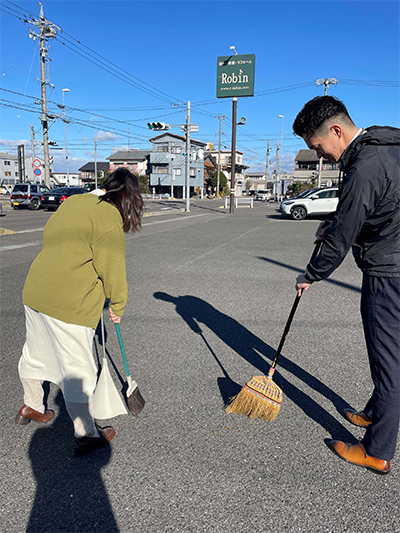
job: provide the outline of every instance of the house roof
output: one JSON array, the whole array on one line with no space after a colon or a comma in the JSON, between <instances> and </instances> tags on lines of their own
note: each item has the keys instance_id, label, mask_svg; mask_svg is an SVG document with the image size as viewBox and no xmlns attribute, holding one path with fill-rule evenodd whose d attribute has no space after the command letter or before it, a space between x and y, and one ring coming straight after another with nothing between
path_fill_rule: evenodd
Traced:
<instances>
[{"instance_id":1,"label":"house roof","mask_svg":"<svg viewBox=\"0 0 400 533\"><path fill-rule=\"evenodd\" d=\"M94 172L95 170L95 162L89 162L84 165L78 169L79 171L84 172ZM109 162L97 162L97 170L109 170Z\"/></svg>"},{"instance_id":2,"label":"house roof","mask_svg":"<svg viewBox=\"0 0 400 533\"><path fill-rule=\"evenodd\" d=\"M295 158L295 161L308 161L306 162L313 161L319 161L319 159L315 151L316 150L305 149L301 149L303 150L299 150Z\"/></svg>"},{"instance_id":3,"label":"house roof","mask_svg":"<svg viewBox=\"0 0 400 533\"><path fill-rule=\"evenodd\" d=\"M182 141L186 142L186 137L174 134L175 133L166 132L149 139L150 142L155 142L153 141L159 140L164 137L167 136L173 137L173 138L182 140ZM197 145L202 147L206 146L206 143L201 142L191 138L190 141L191 144L197 144Z\"/></svg>"},{"instance_id":4,"label":"house roof","mask_svg":"<svg viewBox=\"0 0 400 533\"><path fill-rule=\"evenodd\" d=\"M139 150L129 150L127 151L119 151L113 154L106 158L111 161L138 162L144 161L151 151Z\"/></svg>"}]
</instances>

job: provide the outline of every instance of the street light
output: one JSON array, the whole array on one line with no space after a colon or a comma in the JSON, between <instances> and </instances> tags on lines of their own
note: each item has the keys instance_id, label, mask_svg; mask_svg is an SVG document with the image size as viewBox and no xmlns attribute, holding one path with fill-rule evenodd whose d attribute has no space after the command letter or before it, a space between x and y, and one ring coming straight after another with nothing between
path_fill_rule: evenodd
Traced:
<instances>
[{"instance_id":1,"label":"street light","mask_svg":"<svg viewBox=\"0 0 400 533\"><path fill-rule=\"evenodd\" d=\"M63 118L64 124L65 142L66 162L67 182L67 186L71 185L70 184L69 175L68 157L67 138L66 120L65 115L65 100L64 93L71 91L67 88L63 89L62 88L63 106Z\"/></svg>"},{"instance_id":2,"label":"street light","mask_svg":"<svg viewBox=\"0 0 400 533\"><path fill-rule=\"evenodd\" d=\"M281 132L280 143L279 162L279 167L278 180L278 184L279 184L281 172L282 151L283 145L283 124L284 116L282 115L278 115L278 119L279 117L281 120Z\"/></svg>"}]
</instances>

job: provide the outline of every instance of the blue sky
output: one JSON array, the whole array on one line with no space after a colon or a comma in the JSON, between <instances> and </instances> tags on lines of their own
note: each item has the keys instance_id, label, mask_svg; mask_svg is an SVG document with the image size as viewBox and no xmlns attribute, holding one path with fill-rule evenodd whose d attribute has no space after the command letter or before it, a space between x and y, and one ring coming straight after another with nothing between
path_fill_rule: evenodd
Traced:
<instances>
[{"instance_id":1,"label":"blue sky","mask_svg":"<svg viewBox=\"0 0 400 533\"><path fill-rule=\"evenodd\" d=\"M374 124L400 126L399 73L399 2L395 1L178 1L85 1L43 0L44 16L62 29L50 43L50 82L54 87L48 87L49 112L61 114L55 103L62 104L62 88L69 88L71 92L65 94L70 171L75 171L86 162L94 158L94 139L97 139L97 160L101 160L122 148L150 149L149 137L155 136L146 127L147 121L161 120L170 124L185 123L186 101L191 100L193 124L199 124L199 133L192 136L202 141L218 143L219 122L214 116L225 115L222 140L224 147L230 150L232 99L216 99L216 56L229 55L232 44L240 54L255 54L255 97L238 99L238 118L245 116L248 122L237 131L237 148L244 151L244 162L251 170L264 169L267 141L271 140L272 172L276 143L280 136L283 116L283 142L282 165L284 170L292 169L295 152L306 145L292 135L291 125L296 115L306 101L323 93L323 88L315 85L317 78L338 78L339 84L329 86L329 93L344 101L356 125L365 127ZM17 144L26 143L26 151L30 154L30 124L34 126L37 141L41 141L40 106L34 103L40 96L40 71L38 45L29 38L29 26L19 19L30 15L39 16L39 5L35 1L1 0L1 88L1 123L0 150L15 153ZM50 127L49 139L64 147L64 126L60 119ZM65 171L65 155L63 150L52 150L56 171ZM171 132L181 134L180 128L171 128ZM33 112L26 111L26 105L37 110Z\"/></svg>"}]
</instances>

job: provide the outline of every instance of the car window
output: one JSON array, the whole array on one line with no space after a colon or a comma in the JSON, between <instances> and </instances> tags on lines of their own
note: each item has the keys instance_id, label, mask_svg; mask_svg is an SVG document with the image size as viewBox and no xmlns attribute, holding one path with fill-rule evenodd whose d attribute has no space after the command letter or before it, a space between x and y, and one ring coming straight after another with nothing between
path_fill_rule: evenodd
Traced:
<instances>
[{"instance_id":1,"label":"car window","mask_svg":"<svg viewBox=\"0 0 400 533\"><path fill-rule=\"evenodd\" d=\"M38 192L37 187L37 185L31 185L31 193L36 193Z\"/></svg>"},{"instance_id":2,"label":"car window","mask_svg":"<svg viewBox=\"0 0 400 533\"><path fill-rule=\"evenodd\" d=\"M49 192L49 191L48 187L44 185L40 185L40 191L43 193Z\"/></svg>"},{"instance_id":3,"label":"car window","mask_svg":"<svg viewBox=\"0 0 400 533\"><path fill-rule=\"evenodd\" d=\"M26 184L18 184L14 186L13 192L28 192L28 185Z\"/></svg>"},{"instance_id":4,"label":"car window","mask_svg":"<svg viewBox=\"0 0 400 533\"><path fill-rule=\"evenodd\" d=\"M334 191L328 190L330 191L321 191L317 194L312 197L315 198L321 198L319 199L326 198L332 198L334 195Z\"/></svg>"}]
</instances>

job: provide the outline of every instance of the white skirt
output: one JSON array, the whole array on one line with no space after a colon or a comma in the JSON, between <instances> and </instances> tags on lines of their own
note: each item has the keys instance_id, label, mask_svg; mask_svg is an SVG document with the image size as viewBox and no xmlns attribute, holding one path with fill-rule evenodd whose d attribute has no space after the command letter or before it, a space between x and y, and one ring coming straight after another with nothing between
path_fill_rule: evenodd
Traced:
<instances>
[{"instance_id":1,"label":"white skirt","mask_svg":"<svg viewBox=\"0 0 400 533\"><path fill-rule=\"evenodd\" d=\"M97 370L93 356L93 341L95 330L89 327L71 324L63 322L24 306L26 321L26 340L19 363L19 374L21 378L53 382L62 390L65 401L79 403L88 403L92 396L96 386L97 376Z\"/></svg>"}]
</instances>

